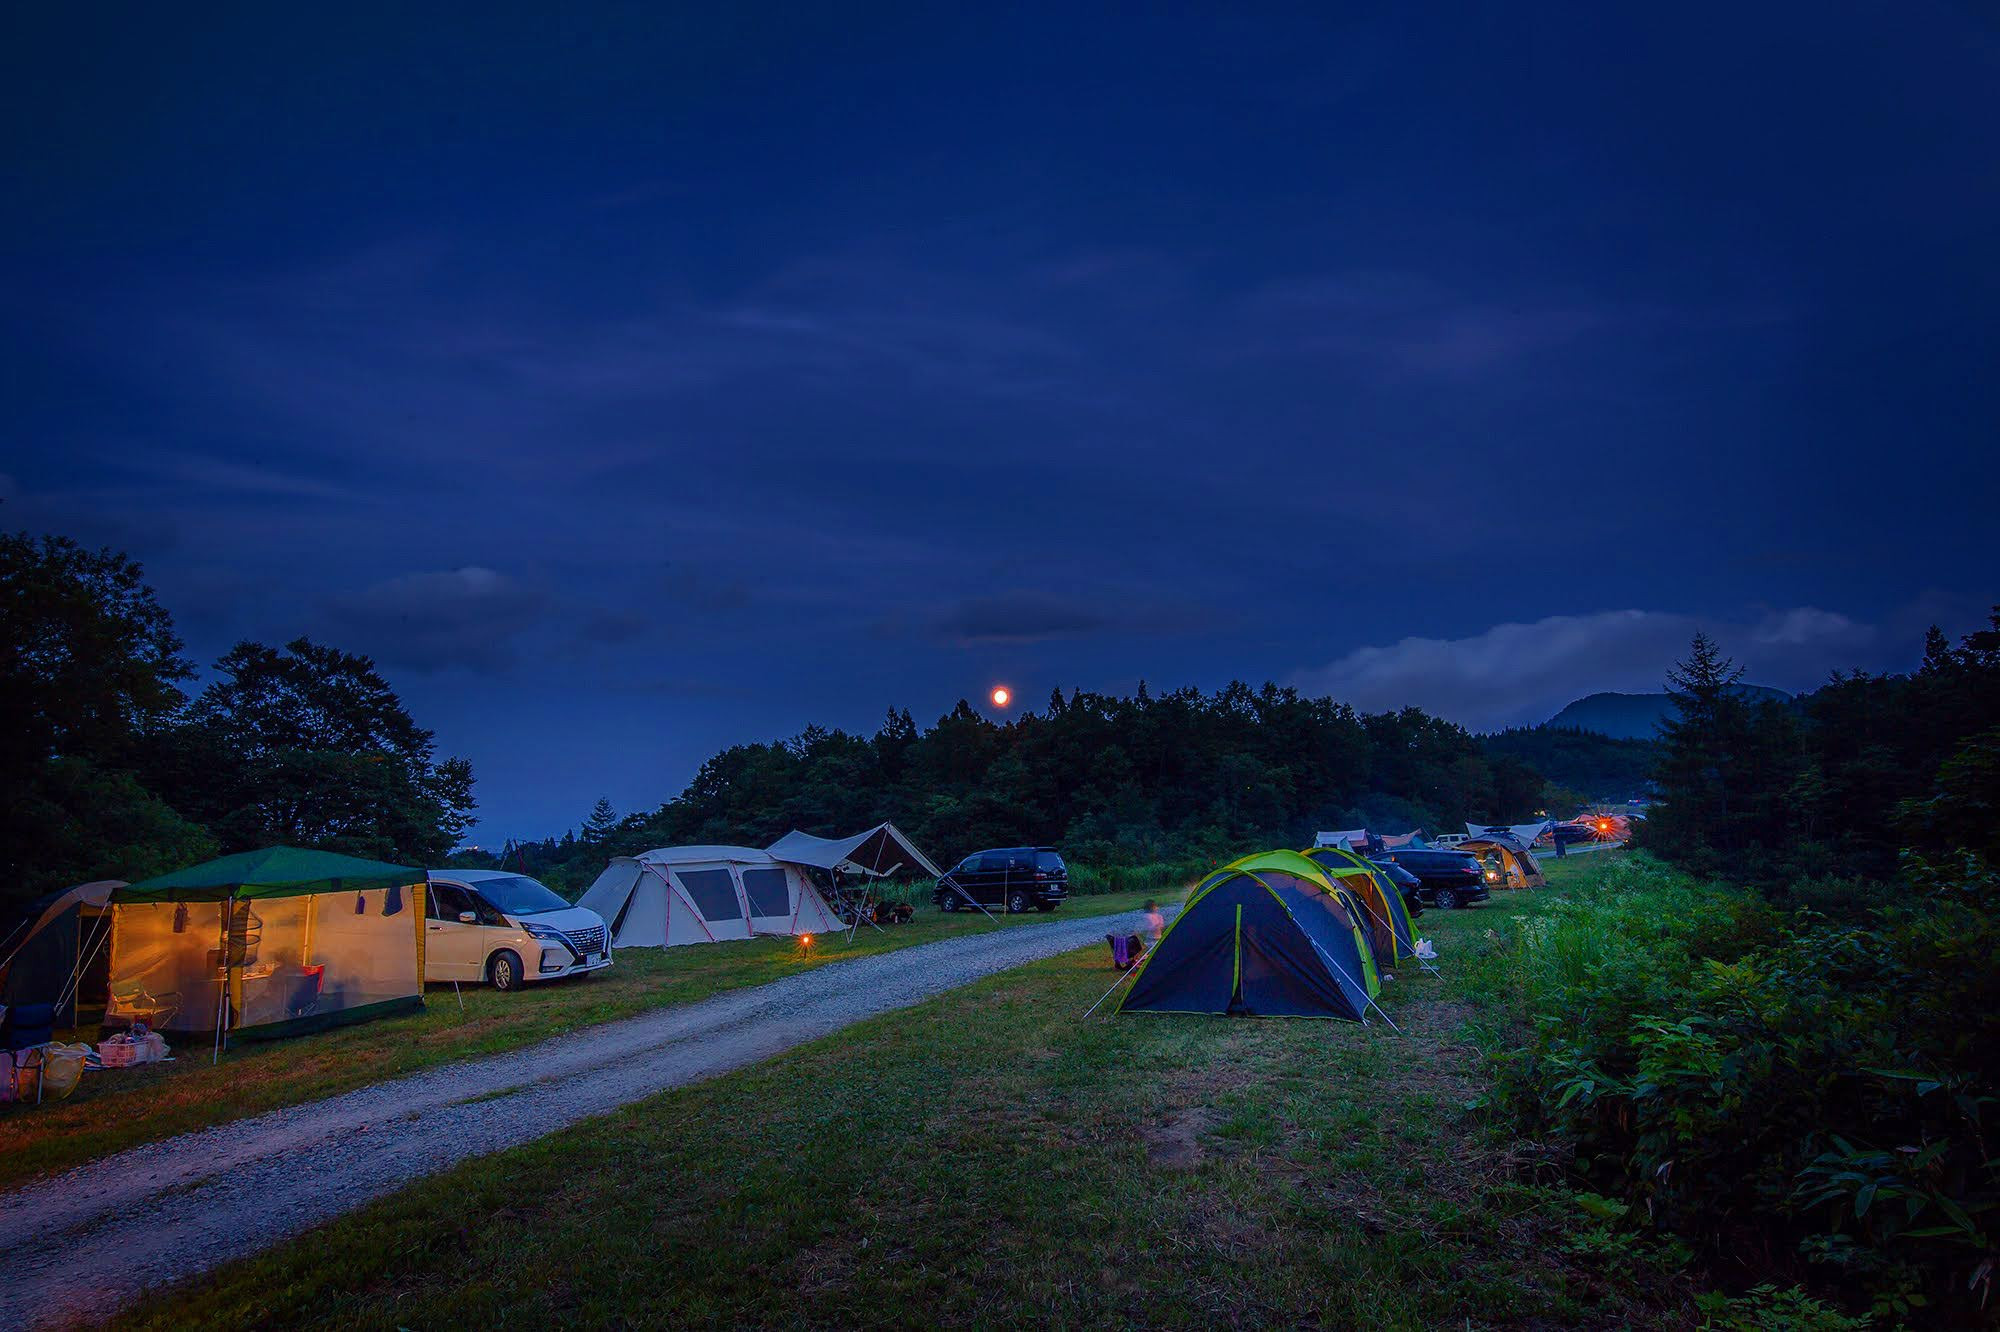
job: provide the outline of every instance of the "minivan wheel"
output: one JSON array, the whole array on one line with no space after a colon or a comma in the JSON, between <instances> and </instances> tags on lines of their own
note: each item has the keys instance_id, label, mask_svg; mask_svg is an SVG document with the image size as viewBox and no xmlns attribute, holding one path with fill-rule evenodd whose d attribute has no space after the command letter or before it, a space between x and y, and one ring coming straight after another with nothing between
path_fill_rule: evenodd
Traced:
<instances>
[{"instance_id":1,"label":"minivan wheel","mask_svg":"<svg viewBox=\"0 0 2000 1332\"><path fill-rule=\"evenodd\" d=\"M500 950L489 960L488 969L489 982L496 991L507 992L520 988L523 974L521 958L511 950Z\"/></svg>"},{"instance_id":2,"label":"minivan wheel","mask_svg":"<svg viewBox=\"0 0 2000 1332\"><path fill-rule=\"evenodd\" d=\"M1460 897L1456 889L1447 887L1439 889L1436 894L1436 903L1439 909L1450 911L1457 908L1461 905Z\"/></svg>"},{"instance_id":3,"label":"minivan wheel","mask_svg":"<svg viewBox=\"0 0 2000 1332\"><path fill-rule=\"evenodd\" d=\"M949 912L955 912L959 910L959 903L956 894L948 893L941 898L939 904L942 911Z\"/></svg>"},{"instance_id":4,"label":"minivan wheel","mask_svg":"<svg viewBox=\"0 0 2000 1332\"><path fill-rule=\"evenodd\" d=\"M1029 909L1031 903L1028 895L1024 890L1016 889L1007 896L1006 907L1009 914L1023 914Z\"/></svg>"}]
</instances>

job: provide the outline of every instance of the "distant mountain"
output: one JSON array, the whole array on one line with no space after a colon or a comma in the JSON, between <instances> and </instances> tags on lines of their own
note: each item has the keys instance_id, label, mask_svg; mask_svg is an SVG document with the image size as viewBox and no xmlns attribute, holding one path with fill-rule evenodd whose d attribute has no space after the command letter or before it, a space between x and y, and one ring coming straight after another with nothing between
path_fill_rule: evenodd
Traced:
<instances>
[{"instance_id":1,"label":"distant mountain","mask_svg":"<svg viewBox=\"0 0 2000 1332\"><path fill-rule=\"evenodd\" d=\"M1567 705L1546 723L1547 727L1583 730L1618 739L1654 740L1660 724L1675 714L1671 695L1664 693L1630 694L1605 692L1590 695ZM1792 696L1784 691L1765 686L1738 685L1734 688L1740 696L1753 701L1789 702Z\"/></svg>"}]
</instances>

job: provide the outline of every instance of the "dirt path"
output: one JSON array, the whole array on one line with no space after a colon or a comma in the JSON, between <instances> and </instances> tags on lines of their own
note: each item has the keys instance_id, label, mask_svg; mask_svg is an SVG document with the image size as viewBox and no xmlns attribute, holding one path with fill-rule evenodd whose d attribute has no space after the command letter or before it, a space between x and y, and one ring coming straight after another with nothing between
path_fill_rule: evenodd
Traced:
<instances>
[{"instance_id":1,"label":"dirt path","mask_svg":"<svg viewBox=\"0 0 2000 1332\"><path fill-rule=\"evenodd\" d=\"M593 1028L512 1053L440 1068L125 1152L0 1195L0 1328L60 1325L109 1317L155 1286L193 1276L267 1246L466 1158L508 1148L660 1091L746 1066L870 1016L911 1004L1000 970L1099 941L1106 932L1143 928L1137 913L1020 925L829 965L772 983Z\"/></svg>"}]
</instances>

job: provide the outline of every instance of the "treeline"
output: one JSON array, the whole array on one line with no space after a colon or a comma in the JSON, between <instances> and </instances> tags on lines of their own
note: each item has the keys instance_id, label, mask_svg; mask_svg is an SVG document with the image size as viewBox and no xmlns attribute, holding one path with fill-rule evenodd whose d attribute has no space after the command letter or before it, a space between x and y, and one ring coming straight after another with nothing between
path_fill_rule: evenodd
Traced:
<instances>
[{"instance_id":1,"label":"treeline","mask_svg":"<svg viewBox=\"0 0 2000 1332\"><path fill-rule=\"evenodd\" d=\"M320 848L418 865L440 862L470 824L473 775L465 760L437 757L431 732L418 727L369 659L300 639L281 649L246 641L214 662L215 679L196 694L184 688L196 675L168 616L130 558L112 551L89 551L64 538L0 534L0 921L46 891L94 878L137 879L211 856L278 843Z\"/></svg>"},{"instance_id":2,"label":"treeline","mask_svg":"<svg viewBox=\"0 0 2000 1332\"><path fill-rule=\"evenodd\" d=\"M1653 740L1619 739L1580 729L1545 725L1529 728L1512 728L1482 737L1481 743L1488 755L1512 757L1541 773L1554 786L1549 803L1552 815L1567 816L1576 812L1573 806L1599 802L1623 803L1647 792L1661 751Z\"/></svg>"},{"instance_id":3,"label":"treeline","mask_svg":"<svg viewBox=\"0 0 2000 1332\"><path fill-rule=\"evenodd\" d=\"M871 737L814 727L787 741L734 746L709 759L682 794L658 808L557 840L515 848L509 861L572 893L600 870L605 856L665 845L713 842L767 844L788 830L857 831L889 818L944 862L988 845L1057 844L1074 859L1105 864L1182 861L1272 845L1305 846L1319 829L1365 825L1390 831L1455 827L1466 821L1521 821L1543 806L1548 786L1537 771L1511 755L1490 753L1462 728L1414 709L1374 715L1274 685L1231 684L1211 694L1190 687L1154 696L1143 683L1133 697L1057 690L1044 710L996 724L962 702L926 730L906 710L893 712Z\"/></svg>"},{"instance_id":4,"label":"treeline","mask_svg":"<svg viewBox=\"0 0 2000 1332\"><path fill-rule=\"evenodd\" d=\"M1656 802L1639 843L1692 873L1674 873L1645 858L1614 869L1587 894L1555 898L1537 922L1473 961L1497 992L1520 996L1522 1023L1502 1038L1500 1104L1522 1129L1564 1146L1573 1177L1604 1229L1603 1252L1667 1263L1697 1254L1720 1283L1748 1294L1706 1298L1714 1315L1776 1301L1819 1311L1785 1326L1860 1326L1815 1300L1821 1294L1891 1325L1992 1325L2000 1211L2000 981L1995 903L2000 891L2000 612L1990 627L1953 644L1933 629L1920 668L1907 675L1843 675L1791 705L1747 698L1731 687L1740 672L1704 635L1668 676L1677 711L1662 737ZM1770 1309L1728 1325L1778 1325ZM1798 1281L1815 1292L1770 1293Z\"/></svg>"},{"instance_id":5,"label":"treeline","mask_svg":"<svg viewBox=\"0 0 2000 1332\"><path fill-rule=\"evenodd\" d=\"M1905 851L1933 857L1969 852L1993 861L2000 852L2000 608L1991 627L1953 644L1935 627L1929 632L1920 669L1908 675L1837 674L1828 685L1789 704L1746 700L1730 688L1742 672L1706 638L1697 636L1689 659L1676 667L1668 682L1679 713L1666 727L1656 776L1659 802L1643 832L1643 844L1693 871L1765 886L1828 878L1888 880Z\"/></svg>"}]
</instances>

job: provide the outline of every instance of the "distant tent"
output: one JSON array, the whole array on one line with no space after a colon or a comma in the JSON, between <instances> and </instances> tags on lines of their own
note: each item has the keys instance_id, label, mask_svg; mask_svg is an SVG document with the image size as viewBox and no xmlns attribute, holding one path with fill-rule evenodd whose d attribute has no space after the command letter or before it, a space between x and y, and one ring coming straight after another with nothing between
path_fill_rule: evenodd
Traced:
<instances>
[{"instance_id":1,"label":"distant tent","mask_svg":"<svg viewBox=\"0 0 2000 1332\"><path fill-rule=\"evenodd\" d=\"M1361 1020L1381 988L1363 932L1362 911L1352 894L1334 885L1312 861L1294 852L1270 852L1240 860L1203 880L1136 974L1117 1011L1328 1017Z\"/></svg>"},{"instance_id":2,"label":"distant tent","mask_svg":"<svg viewBox=\"0 0 2000 1332\"><path fill-rule=\"evenodd\" d=\"M1458 846L1457 850L1475 855L1485 868L1487 882L1495 888L1520 889L1546 886L1546 878L1530 850L1524 844L1510 837L1491 837L1469 838Z\"/></svg>"},{"instance_id":3,"label":"distant tent","mask_svg":"<svg viewBox=\"0 0 2000 1332\"><path fill-rule=\"evenodd\" d=\"M102 1003L109 957L105 947L111 927L110 901L114 891L127 885L122 880L104 880L83 884L48 895L32 905L20 929L9 939L9 951L0 956L0 1003L10 1008L43 1003L50 1005L55 1028L73 1026L79 997Z\"/></svg>"},{"instance_id":4,"label":"distant tent","mask_svg":"<svg viewBox=\"0 0 2000 1332\"><path fill-rule=\"evenodd\" d=\"M106 1022L141 1020L165 1031L238 1033L260 1037L287 1035L423 1007L424 871L321 851L276 847L221 858L113 890Z\"/></svg>"},{"instance_id":5,"label":"distant tent","mask_svg":"<svg viewBox=\"0 0 2000 1332\"><path fill-rule=\"evenodd\" d=\"M1323 831L1316 834L1315 845L1321 847L1345 846L1365 854L1380 848L1379 844L1367 828L1345 830Z\"/></svg>"},{"instance_id":6,"label":"distant tent","mask_svg":"<svg viewBox=\"0 0 2000 1332\"><path fill-rule=\"evenodd\" d=\"M1553 820L1544 819L1537 822L1513 825L1483 825L1470 823L1466 824L1468 836L1474 839L1489 837L1509 837L1525 846L1531 846L1553 828Z\"/></svg>"},{"instance_id":7,"label":"distant tent","mask_svg":"<svg viewBox=\"0 0 2000 1332\"><path fill-rule=\"evenodd\" d=\"M713 845L664 848L613 859L577 903L609 921L614 947L662 947L745 939L758 935L793 935L838 929L840 921L802 866L808 862L776 858L771 852L749 847ZM788 854L806 855L812 848L800 847Z\"/></svg>"},{"instance_id":8,"label":"distant tent","mask_svg":"<svg viewBox=\"0 0 2000 1332\"><path fill-rule=\"evenodd\" d=\"M876 877L888 876L905 869L919 871L932 878L940 877L943 872L891 823L885 822L865 832L843 839L826 839L795 830L786 834L766 850L775 860L833 871L851 872Z\"/></svg>"},{"instance_id":9,"label":"distant tent","mask_svg":"<svg viewBox=\"0 0 2000 1332\"><path fill-rule=\"evenodd\" d=\"M1418 829L1407 833L1382 835L1379 839L1384 850L1395 850L1426 845L1422 830Z\"/></svg>"},{"instance_id":10,"label":"distant tent","mask_svg":"<svg viewBox=\"0 0 2000 1332\"><path fill-rule=\"evenodd\" d=\"M1378 966L1392 966L1404 959L1416 959L1415 937L1402 892L1383 870L1343 847L1315 848L1305 854L1339 883L1354 892L1366 913L1367 934Z\"/></svg>"}]
</instances>

